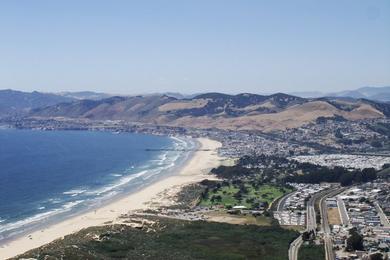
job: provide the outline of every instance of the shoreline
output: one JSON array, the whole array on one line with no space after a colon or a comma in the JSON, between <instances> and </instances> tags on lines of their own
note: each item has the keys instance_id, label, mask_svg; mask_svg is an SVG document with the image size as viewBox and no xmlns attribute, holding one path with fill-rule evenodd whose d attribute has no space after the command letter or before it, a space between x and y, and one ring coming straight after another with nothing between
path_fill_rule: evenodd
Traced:
<instances>
[{"instance_id":1,"label":"shoreline","mask_svg":"<svg viewBox=\"0 0 390 260\"><path fill-rule=\"evenodd\" d=\"M144 210L150 208L155 204L162 205L170 202L161 194L168 191L177 192L182 186L200 181L211 176L207 175L211 169L221 164L221 159L217 153L217 149L222 145L219 142L204 138L198 138L199 150L192 153L182 166L172 170L173 172L151 184L133 193L126 195L98 208L51 225L41 229L30 232L18 238L9 241L0 247L0 259L13 257L27 251L44 245L64 236L78 231L91 226L103 226L101 225L120 223L120 216L135 210Z\"/></svg>"},{"instance_id":2,"label":"shoreline","mask_svg":"<svg viewBox=\"0 0 390 260\"><path fill-rule=\"evenodd\" d=\"M17 220L4 225L0 225L0 248L9 242L17 239L38 230L40 230L71 218L77 216L93 211L136 192L160 180L177 173L180 168L191 158L195 150L199 148L199 142L191 138L171 136L166 137L172 139L175 147L180 147L184 142L186 147L192 148L178 154L177 153L169 155L170 151L161 151L157 157L139 165L135 169L132 174L121 174L120 178L107 182L94 190L79 188L88 193L97 194L96 196L80 197L76 194L76 198L65 203L61 207L47 208L50 211L38 212L24 219ZM97 192L102 189L101 197ZM174 158L173 163L169 163L169 161ZM136 135L149 135L140 133ZM163 162L168 159L168 164ZM74 189L68 190L73 193ZM77 206L73 208L72 204ZM111 175L113 173L106 173Z\"/></svg>"}]
</instances>

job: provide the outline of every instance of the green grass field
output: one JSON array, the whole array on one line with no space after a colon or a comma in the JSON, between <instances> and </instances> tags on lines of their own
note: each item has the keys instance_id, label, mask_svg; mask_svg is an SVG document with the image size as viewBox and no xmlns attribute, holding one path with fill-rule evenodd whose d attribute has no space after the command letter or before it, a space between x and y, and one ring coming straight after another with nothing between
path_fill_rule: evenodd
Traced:
<instances>
[{"instance_id":1,"label":"green grass field","mask_svg":"<svg viewBox=\"0 0 390 260\"><path fill-rule=\"evenodd\" d=\"M222 186L219 188L209 190L200 203L201 206L223 205L224 207L242 205L248 208L253 208L253 206L261 202L265 202L269 205L276 199L291 191L291 190L286 188L274 185L261 185L257 187L247 183L244 184L245 189L242 191L240 196L237 196L237 194L240 190L240 186L231 183L227 186Z\"/></svg>"}]
</instances>

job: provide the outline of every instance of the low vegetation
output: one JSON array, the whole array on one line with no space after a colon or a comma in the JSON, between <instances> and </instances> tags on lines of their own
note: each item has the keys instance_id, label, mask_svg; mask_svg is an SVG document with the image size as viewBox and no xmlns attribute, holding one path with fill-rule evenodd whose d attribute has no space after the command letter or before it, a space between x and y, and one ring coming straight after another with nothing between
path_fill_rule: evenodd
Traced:
<instances>
[{"instance_id":1,"label":"low vegetation","mask_svg":"<svg viewBox=\"0 0 390 260\"><path fill-rule=\"evenodd\" d=\"M205 186L198 183L193 184L185 185L177 195L176 202L175 204L168 207L168 208L172 209L176 209L187 210L192 208L197 205L201 198L203 193L204 193L206 187Z\"/></svg>"},{"instance_id":2,"label":"low vegetation","mask_svg":"<svg viewBox=\"0 0 390 260\"><path fill-rule=\"evenodd\" d=\"M153 217L147 219L154 224L137 229L124 225L118 225L88 228L42 247L28 252L14 259L28 258L41 259L188 259L270 259L270 255L275 260L288 258L287 253L289 244L298 234L297 232L283 229L277 226L263 227L252 225L232 225L228 224L198 221L187 221Z\"/></svg>"},{"instance_id":3,"label":"low vegetation","mask_svg":"<svg viewBox=\"0 0 390 260\"><path fill-rule=\"evenodd\" d=\"M299 251L298 255L298 259L303 260L325 260L325 252L324 245L308 244L310 245L302 245Z\"/></svg>"}]
</instances>

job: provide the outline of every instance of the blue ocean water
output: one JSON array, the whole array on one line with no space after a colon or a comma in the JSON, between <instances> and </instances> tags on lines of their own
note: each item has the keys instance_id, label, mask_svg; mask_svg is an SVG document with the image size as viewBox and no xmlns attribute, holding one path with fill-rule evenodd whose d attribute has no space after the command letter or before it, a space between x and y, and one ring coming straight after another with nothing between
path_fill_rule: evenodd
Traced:
<instances>
[{"instance_id":1,"label":"blue ocean water","mask_svg":"<svg viewBox=\"0 0 390 260\"><path fill-rule=\"evenodd\" d=\"M140 188L165 174L188 154L170 149L175 148L181 149L192 148L195 144L190 140L148 135L127 133L115 134L108 132L78 131L40 131L30 130L0 129L0 241L32 228L45 222L95 207L104 202L126 192L130 192Z\"/></svg>"}]
</instances>

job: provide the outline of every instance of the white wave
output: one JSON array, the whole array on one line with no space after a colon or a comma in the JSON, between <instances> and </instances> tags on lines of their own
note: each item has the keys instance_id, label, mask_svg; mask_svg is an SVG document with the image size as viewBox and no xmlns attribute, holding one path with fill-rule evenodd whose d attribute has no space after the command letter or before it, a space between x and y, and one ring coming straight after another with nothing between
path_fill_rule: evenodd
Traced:
<instances>
[{"instance_id":1,"label":"white wave","mask_svg":"<svg viewBox=\"0 0 390 260\"><path fill-rule=\"evenodd\" d=\"M62 209L58 208L60 209L55 209L51 211L46 212L34 215L34 216L21 220L4 225L0 227L0 232L8 231L11 230L15 229L20 228L29 224L40 221L54 215L59 213Z\"/></svg>"},{"instance_id":2,"label":"white wave","mask_svg":"<svg viewBox=\"0 0 390 260\"><path fill-rule=\"evenodd\" d=\"M124 176L121 174L111 174L111 176L118 177Z\"/></svg>"},{"instance_id":3,"label":"white wave","mask_svg":"<svg viewBox=\"0 0 390 260\"><path fill-rule=\"evenodd\" d=\"M104 200L108 199L118 194L120 192L116 191L112 191L110 192L105 194L101 197L100 198ZM99 202L101 201L96 201Z\"/></svg>"},{"instance_id":4,"label":"white wave","mask_svg":"<svg viewBox=\"0 0 390 260\"><path fill-rule=\"evenodd\" d=\"M168 152L166 152L160 155L158 160L156 160L158 165L162 165L169 159L168 156Z\"/></svg>"},{"instance_id":5,"label":"white wave","mask_svg":"<svg viewBox=\"0 0 390 260\"><path fill-rule=\"evenodd\" d=\"M118 181L113 184L94 191L88 192L85 194L92 195L100 195L106 193L124 185L129 183L130 181L143 175L149 171L147 171L146 170L135 174L132 174L128 176L122 178Z\"/></svg>"},{"instance_id":6,"label":"white wave","mask_svg":"<svg viewBox=\"0 0 390 260\"><path fill-rule=\"evenodd\" d=\"M69 202L63 205L63 209L68 210L81 203L85 201L86 200L79 200L75 201Z\"/></svg>"},{"instance_id":7,"label":"white wave","mask_svg":"<svg viewBox=\"0 0 390 260\"><path fill-rule=\"evenodd\" d=\"M60 199L56 198L52 198L47 200L53 204L58 204L62 202L64 202Z\"/></svg>"},{"instance_id":8,"label":"white wave","mask_svg":"<svg viewBox=\"0 0 390 260\"><path fill-rule=\"evenodd\" d=\"M55 215L69 211L75 206L80 204L81 203L85 201L83 200L77 200L79 201L69 202L65 204L60 208L53 209L53 210L37 214L31 217L4 225L0 227L0 233L6 231L10 231L16 229L39 222Z\"/></svg>"},{"instance_id":9,"label":"white wave","mask_svg":"<svg viewBox=\"0 0 390 260\"><path fill-rule=\"evenodd\" d=\"M176 140L176 144L181 145L186 147L188 145L188 141L187 141L183 138L173 136L169 137L174 140L175 142Z\"/></svg>"},{"instance_id":10,"label":"white wave","mask_svg":"<svg viewBox=\"0 0 390 260\"><path fill-rule=\"evenodd\" d=\"M163 161L167 159L167 157L168 153L166 152L164 153L163 153L159 156L159 160Z\"/></svg>"},{"instance_id":11,"label":"white wave","mask_svg":"<svg viewBox=\"0 0 390 260\"><path fill-rule=\"evenodd\" d=\"M63 192L64 195L69 195L73 196L81 194L86 192L88 190L84 189L74 189L67 191Z\"/></svg>"},{"instance_id":12,"label":"white wave","mask_svg":"<svg viewBox=\"0 0 390 260\"><path fill-rule=\"evenodd\" d=\"M103 195L103 197L111 197L119 193L115 189L119 188L127 184L133 180L140 177L144 180L148 179L159 174L163 171L175 166L178 159L182 156L183 152L176 152L168 151L159 156L158 160L150 160L148 164L142 165L137 169L145 169L137 173L126 176L119 174L112 174L112 176L121 177L119 180L110 185L106 186L94 191L79 188L63 192L64 195L76 196L80 194L91 195ZM76 206L84 202L86 200L79 200L75 201L69 202L60 207L47 212L40 213L28 218L11 223L0 225L0 232L9 231L39 222L55 215L69 211ZM186 148L192 145L189 141L185 141L179 138L170 137L175 140L176 147L182 147ZM57 198L47 200L55 205L64 202ZM43 210L46 207L41 207L37 209ZM5 221L0 219L0 223ZM135 166L131 166L132 170Z\"/></svg>"}]
</instances>

